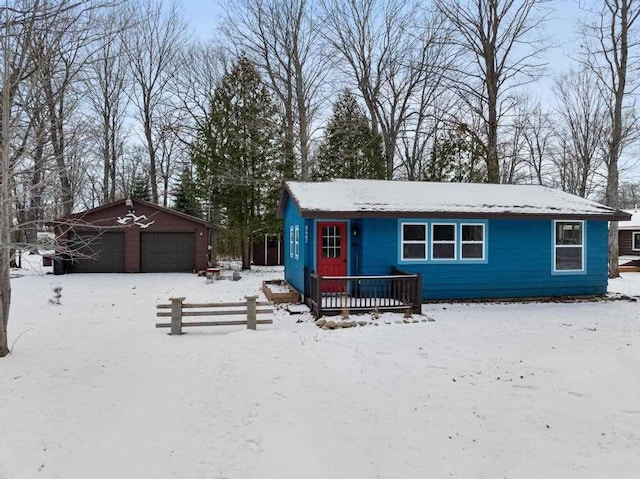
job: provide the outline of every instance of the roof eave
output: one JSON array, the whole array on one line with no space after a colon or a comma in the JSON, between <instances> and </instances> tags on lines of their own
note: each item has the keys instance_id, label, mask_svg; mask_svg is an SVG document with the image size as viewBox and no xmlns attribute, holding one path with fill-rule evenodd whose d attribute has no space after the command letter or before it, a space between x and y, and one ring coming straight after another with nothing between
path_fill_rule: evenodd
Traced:
<instances>
[{"instance_id":1,"label":"roof eave","mask_svg":"<svg viewBox=\"0 0 640 479\"><path fill-rule=\"evenodd\" d=\"M440 211L337 211L311 210L299 209L302 217L313 219L329 218L336 219L367 218L371 218L375 217L382 218L454 218L521 219L533 218L537 219L576 220L594 220L617 221L626 221L630 219L630 215L621 211L613 211L609 213L533 213L511 212L462 212Z\"/></svg>"}]
</instances>

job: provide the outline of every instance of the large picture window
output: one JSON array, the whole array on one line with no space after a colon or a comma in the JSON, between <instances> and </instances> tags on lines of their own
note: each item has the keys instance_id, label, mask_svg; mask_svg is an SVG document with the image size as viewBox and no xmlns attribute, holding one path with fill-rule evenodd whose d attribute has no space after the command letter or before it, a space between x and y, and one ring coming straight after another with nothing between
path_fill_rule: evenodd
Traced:
<instances>
[{"instance_id":1,"label":"large picture window","mask_svg":"<svg viewBox=\"0 0 640 479\"><path fill-rule=\"evenodd\" d=\"M580 271L584 270L584 221L556 221L554 231L554 269L559 272Z\"/></svg>"},{"instance_id":2,"label":"large picture window","mask_svg":"<svg viewBox=\"0 0 640 479\"><path fill-rule=\"evenodd\" d=\"M461 259L465 260L481 260L485 258L485 237L484 224L461 224Z\"/></svg>"},{"instance_id":3,"label":"large picture window","mask_svg":"<svg viewBox=\"0 0 640 479\"><path fill-rule=\"evenodd\" d=\"M418 223L402 223L402 260L426 260L427 244L427 225Z\"/></svg>"},{"instance_id":4,"label":"large picture window","mask_svg":"<svg viewBox=\"0 0 640 479\"><path fill-rule=\"evenodd\" d=\"M456 256L456 224L438 224L434 223L432 226L432 249L431 256L433 260L444 260L446 259L455 260Z\"/></svg>"},{"instance_id":5,"label":"large picture window","mask_svg":"<svg viewBox=\"0 0 640 479\"><path fill-rule=\"evenodd\" d=\"M640 232L633 232L632 235L632 249L635 251L640 251Z\"/></svg>"}]
</instances>

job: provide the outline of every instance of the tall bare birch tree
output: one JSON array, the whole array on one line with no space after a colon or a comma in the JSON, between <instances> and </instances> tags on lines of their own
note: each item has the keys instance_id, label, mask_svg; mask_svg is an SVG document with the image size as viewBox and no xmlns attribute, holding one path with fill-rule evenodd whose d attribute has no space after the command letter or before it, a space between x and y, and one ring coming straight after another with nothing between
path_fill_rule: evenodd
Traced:
<instances>
[{"instance_id":1,"label":"tall bare birch tree","mask_svg":"<svg viewBox=\"0 0 640 479\"><path fill-rule=\"evenodd\" d=\"M507 99L512 89L537 79L544 64L538 56L545 48L545 44L540 40L541 30L547 17L544 7L550 0L434 0L436 8L445 16L452 31L451 40L466 60L461 62L458 70L457 83L460 96L483 122L484 131L476 135L484 138L486 157L488 182L499 183L501 178L499 154L498 150L500 125Z\"/></svg>"},{"instance_id":2,"label":"tall bare birch tree","mask_svg":"<svg viewBox=\"0 0 640 479\"><path fill-rule=\"evenodd\" d=\"M640 72L640 50L637 21L640 14L640 6L638 0L601 0L597 21L584 25L585 44L584 62L596 75L601 92L605 99L611 127L607 140L606 162L607 170L607 183L605 195L605 202L609 207L618 208L619 171L619 159L626 143L638 127L636 113L633 109L632 100L640 83L636 75ZM619 277L618 222L612 222L609 229L609 278Z\"/></svg>"}]
</instances>

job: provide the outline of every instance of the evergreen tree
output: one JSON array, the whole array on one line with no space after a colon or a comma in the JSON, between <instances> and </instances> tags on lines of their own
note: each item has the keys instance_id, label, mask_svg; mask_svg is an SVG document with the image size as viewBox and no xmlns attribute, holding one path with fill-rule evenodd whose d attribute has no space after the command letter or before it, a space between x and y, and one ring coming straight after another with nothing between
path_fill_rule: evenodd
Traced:
<instances>
[{"instance_id":1,"label":"evergreen tree","mask_svg":"<svg viewBox=\"0 0 640 479\"><path fill-rule=\"evenodd\" d=\"M151 201L151 195L149 179L140 175L137 175L134 177L130 197L133 199L138 199L147 201Z\"/></svg>"},{"instance_id":2,"label":"evergreen tree","mask_svg":"<svg viewBox=\"0 0 640 479\"><path fill-rule=\"evenodd\" d=\"M319 149L317 172L315 176L319 179L342 178L357 178L384 179L386 174L385 160L383 155L381 137L372 132L369 121L352 93L345 91L339 97L333 108L333 114L326 131L324 140Z\"/></svg>"},{"instance_id":3,"label":"evergreen tree","mask_svg":"<svg viewBox=\"0 0 640 479\"><path fill-rule=\"evenodd\" d=\"M201 217L201 210L200 203L197 196L196 185L192 176L190 169L184 168L179 178L174 195L174 202L173 209L192 216Z\"/></svg>"},{"instance_id":4,"label":"evergreen tree","mask_svg":"<svg viewBox=\"0 0 640 479\"><path fill-rule=\"evenodd\" d=\"M192 160L196 168L197 182L203 196L219 215L228 236L240 242L239 249L242 253L242 267L247 270L250 266L250 255L251 237L258 232L274 229L277 194L281 185L281 159L280 132L277 110L267 88L253 64L246 57L241 57L229 72L223 76L216 88L206 124L200 131L191 149Z\"/></svg>"},{"instance_id":5,"label":"evergreen tree","mask_svg":"<svg viewBox=\"0 0 640 479\"><path fill-rule=\"evenodd\" d=\"M484 165L484 153L482 145L477 141L464 128L454 131L450 131L437 135L430 153L429 161L423 174L423 181L448 182L487 182L486 169Z\"/></svg>"}]
</instances>

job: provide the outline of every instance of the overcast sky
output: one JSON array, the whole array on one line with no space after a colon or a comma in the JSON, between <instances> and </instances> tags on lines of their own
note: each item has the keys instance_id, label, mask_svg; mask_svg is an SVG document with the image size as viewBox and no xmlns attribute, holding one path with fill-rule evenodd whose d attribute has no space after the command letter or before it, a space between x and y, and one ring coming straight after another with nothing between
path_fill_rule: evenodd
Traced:
<instances>
[{"instance_id":1,"label":"overcast sky","mask_svg":"<svg viewBox=\"0 0 640 479\"><path fill-rule=\"evenodd\" d=\"M550 5L552 9L546 32L556 46L548 55L550 73L564 71L572 64L571 57L576 55L578 44L577 39L578 33L577 20L586 16L585 11L580 9L580 5L597 5L598 0L554 0ZM216 24L220 17L220 10L216 0L181 0L184 7L184 13L198 37L205 39L214 37Z\"/></svg>"}]
</instances>

